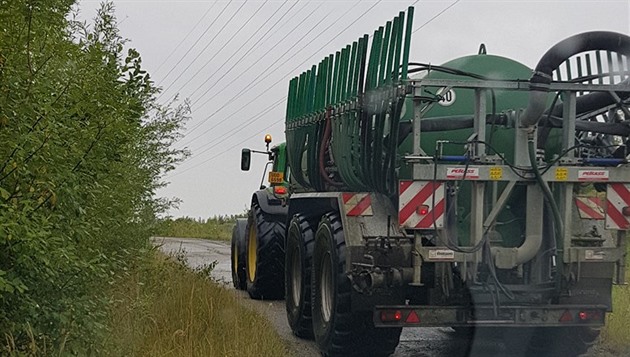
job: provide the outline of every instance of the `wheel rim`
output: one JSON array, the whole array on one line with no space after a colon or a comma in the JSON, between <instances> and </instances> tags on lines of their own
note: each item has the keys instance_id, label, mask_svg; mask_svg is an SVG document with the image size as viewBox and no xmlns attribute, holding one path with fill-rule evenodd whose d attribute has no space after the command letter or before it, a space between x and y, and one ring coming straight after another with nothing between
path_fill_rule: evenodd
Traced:
<instances>
[{"instance_id":1,"label":"wheel rim","mask_svg":"<svg viewBox=\"0 0 630 357\"><path fill-rule=\"evenodd\" d=\"M254 280L256 275L257 253L257 248L256 229L253 223L250 226L248 238L248 273L249 279L252 283Z\"/></svg>"},{"instance_id":2,"label":"wheel rim","mask_svg":"<svg viewBox=\"0 0 630 357\"><path fill-rule=\"evenodd\" d=\"M322 317L325 322L329 322L332 314L333 297L332 276L332 265L330 252L326 252L322 258L321 281L320 293L321 303L321 313Z\"/></svg>"},{"instance_id":3,"label":"wheel rim","mask_svg":"<svg viewBox=\"0 0 630 357\"><path fill-rule=\"evenodd\" d=\"M299 306L300 302L301 288L302 283L301 268L301 261L299 258L299 249L295 246L292 251L291 268L291 277L292 297L294 306Z\"/></svg>"}]
</instances>

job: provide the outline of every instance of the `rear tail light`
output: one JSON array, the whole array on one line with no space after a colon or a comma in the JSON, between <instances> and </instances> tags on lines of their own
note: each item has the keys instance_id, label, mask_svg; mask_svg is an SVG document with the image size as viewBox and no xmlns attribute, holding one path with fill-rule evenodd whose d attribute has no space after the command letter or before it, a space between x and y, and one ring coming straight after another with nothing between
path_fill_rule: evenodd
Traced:
<instances>
[{"instance_id":1,"label":"rear tail light","mask_svg":"<svg viewBox=\"0 0 630 357\"><path fill-rule=\"evenodd\" d=\"M402 311L398 310L383 310L385 311L381 311L380 317L382 322L400 322L402 318Z\"/></svg>"},{"instance_id":2,"label":"rear tail light","mask_svg":"<svg viewBox=\"0 0 630 357\"><path fill-rule=\"evenodd\" d=\"M285 186L274 186L274 193L278 195L283 195L287 193L287 190Z\"/></svg>"},{"instance_id":3,"label":"rear tail light","mask_svg":"<svg viewBox=\"0 0 630 357\"><path fill-rule=\"evenodd\" d=\"M597 310L584 310L579 312L577 316L578 316L579 321L583 322L596 321L602 320L603 315L601 311Z\"/></svg>"},{"instance_id":4,"label":"rear tail light","mask_svg":"<svg viewBox=\"0 0 630 357\"><path fill-rule=\"evenodd\" d=\"M429 210L429 206L427 205L422 205L417 208L417 214L421 216L428 214Z\"/></svg>"}]
</instances>

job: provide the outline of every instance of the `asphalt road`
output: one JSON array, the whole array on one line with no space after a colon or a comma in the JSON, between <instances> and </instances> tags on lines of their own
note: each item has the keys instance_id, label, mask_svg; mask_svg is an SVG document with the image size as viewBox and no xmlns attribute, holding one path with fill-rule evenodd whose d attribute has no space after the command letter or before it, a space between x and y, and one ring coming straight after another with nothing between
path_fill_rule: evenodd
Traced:
<instances>
[{"instance_id":1,"label":"asphalt road","mask_svg":"<svg viewBox=\"0 0 630 357\"><path fill-rule=\"evenodd\" d=\"M234 292L242 304L260 312L271 321L282 338L286 341L293 356L308 357L320 355L314 341L297 338L293 335L286 319L284 301L259 301L250 299L246 292L234 289L231 282L230 253L230 247L229 242L195 239L158 237L153 239L155 245L159 245L161 250L168 254L186 256L187 264L192 268L202 267L216 261L216 265L211 274L212 279L222 284ZM485 357L500 356L515 356L519 354L506 348L501 341L500 334L494 333L477 334L472 340L459 336L451 328L404 328L401 336L400 343L393 356L398 357L464 357L481 356ZM597 349L586 356L612 356Z\"/></svg>"}]
</instances>

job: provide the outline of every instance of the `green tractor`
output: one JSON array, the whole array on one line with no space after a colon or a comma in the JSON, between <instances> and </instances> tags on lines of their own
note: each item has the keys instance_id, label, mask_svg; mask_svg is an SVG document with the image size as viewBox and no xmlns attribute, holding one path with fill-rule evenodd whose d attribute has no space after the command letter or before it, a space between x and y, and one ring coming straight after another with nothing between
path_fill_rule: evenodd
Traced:
<instances>
[{"instance_id":1,"label":"green tractor","mask_svg":"<svg viewBox=\"0 0 630 357\"><path fill-rule=\"evenodd\" d=\"M287 186L288 168L286 164L286 144L282 143L269 149L272 138L268 133L264 138L267 146L266 151L243 149L242 153L241 170L250 170L251 152L267 155L268 160L259 190L252 195L251 204L247 219L238 219L233 230L231 246L232 256L232 275L234 287L243 290L247 290L252 299L280 299L284 297L284 242L285 228L288 210L287 201ZM264 185L265 176L269 182L268 186ZM267 171L270 165L272 170Z\"/></svg>"}]
</instances>

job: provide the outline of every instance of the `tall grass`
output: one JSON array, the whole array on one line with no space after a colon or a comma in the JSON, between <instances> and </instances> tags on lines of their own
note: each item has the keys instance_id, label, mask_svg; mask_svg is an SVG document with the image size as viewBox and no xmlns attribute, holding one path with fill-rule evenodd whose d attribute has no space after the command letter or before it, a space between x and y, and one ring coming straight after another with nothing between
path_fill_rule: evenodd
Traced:
<instances>
[{"instance_id":1,"label":"tall grass","mask_svg":"<svg viewBox=\"0 0 630 357\"><path fill-rule=\"evenodd\" d=\"M111 313L110 327L111 333L107 342L109 350L104 354L108 356L252 356L277 356L286 355L285 347L269 322L256 313L240 305L231 291L220 287L201 274L192 272L178 264L156 253L150 260L133 271L114 288L113 294L114 302Z\"/></svg>"},{"instance_id":2,"label":"tall grass","mask_svg":"<svg viewBox=\"0 0 630 357\"><path fill-rule=\"evenodd\" d=\"M232 229L237 218L242 217L246 217L246 213L239 215L217 216L206 219L196 219L189 217L185 217L174 219L169 218L161 221L156 235L170 237L195 238L201 238L230 241L231 237Z\"/></svg>"},{"instance_id":3,"label":"tall grass","mask_svg":"<svg viewBox=\"0 0 630 357\"><path fill-rule=\"evenodd\" d=\"M608 314L606 324L602 331L602 346L610 350L618 352L617 355L626 355L630 354L630 334L627 333L630 329L630 285L618 285L613 287L613 292L612 296L613 304L613 312ZM630 254L626 254L626 278L630 277ZM629 244L627 252L630 250Z\"/></svg>"}]
</instances>

